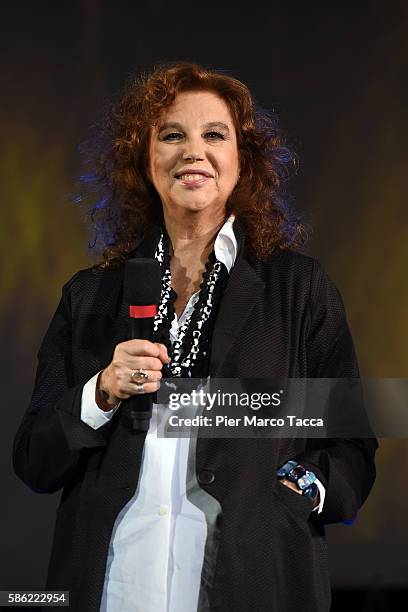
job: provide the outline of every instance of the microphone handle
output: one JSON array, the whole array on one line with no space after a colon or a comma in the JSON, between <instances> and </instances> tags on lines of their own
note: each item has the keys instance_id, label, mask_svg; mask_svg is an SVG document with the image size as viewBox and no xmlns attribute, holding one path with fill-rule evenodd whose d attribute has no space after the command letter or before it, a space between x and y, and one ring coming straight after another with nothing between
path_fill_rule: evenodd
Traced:
<instances>
[{"instance_id":1,"label":"microphone handle","mask_svg":"<svg viewBox=\"0 0 408 612\"><path fill-rule=\"evenodd\" d=\"M131 428L134 432L147 432L149 428L152 411L153 398L151 393L144 393L139 395L133 395L126 400L129 406L129 411L128 416ZM151 341L153 340L153 327L154 317L129 317L129 339L145 339Z\"/></svg>"},{"instance_id":2,"label":"microphone handle","mask_svg":"<svg viewBox=\"0 0 408 612\"><path fill-rule=\"evenodd\" d=\"M153 342L153 328L154 318L149 317L139 318L133 317L129 317L129 339L144 339Z\"/></svg>"}]
</instances>

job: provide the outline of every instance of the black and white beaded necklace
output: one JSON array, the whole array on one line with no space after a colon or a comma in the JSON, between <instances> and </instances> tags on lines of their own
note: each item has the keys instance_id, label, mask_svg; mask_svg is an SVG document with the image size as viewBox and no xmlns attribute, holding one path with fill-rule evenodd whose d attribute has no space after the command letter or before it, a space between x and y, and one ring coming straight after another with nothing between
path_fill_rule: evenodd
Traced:
<instances>
[{"instance_id":1,"label":"black and white beaded necklace","mask_svg":"<svg viewBox=\"0 0 408 612\"><path fill-rule=\"evenodd\" d=\"M177 340L172 344L170 340L170 329L174 316L174 303L177 295L171 286L171 277L168 233L163 229L155 254L156 260L160 263L162 270L162 284L161 299L157 314L154 320L154 340L166 345L171 362L168 366L163 366L162 374L166 377L203 377L208 375L211 329L223 290L228 279L228 271L224 264L216 259L214 251L210 254L203 273L198 298L191 314L179 329Z\"/></svg>"}]
</instances>

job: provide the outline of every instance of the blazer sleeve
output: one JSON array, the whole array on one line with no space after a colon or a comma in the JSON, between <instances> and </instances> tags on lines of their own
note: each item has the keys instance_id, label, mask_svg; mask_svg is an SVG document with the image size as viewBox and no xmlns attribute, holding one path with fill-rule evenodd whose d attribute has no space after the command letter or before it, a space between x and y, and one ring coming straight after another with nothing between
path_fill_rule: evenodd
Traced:
<instances>
[{"instance_id":1,"label":"blazer sleeve","mask_svg":"<svg viewBox=\"0 0 408 612\"><path fill-rule=\"evenodd\" d=\"M373 433L373 437L357 438L315 438L307 440L305 451L294 458L310 470L314 471L327 490L322 512L314 515L314 520L324 523L332 523L342 521L353 521L369 493L376 477L375 456L378 443ZM337 288L319 263L314 259L310 291L310 324L308 338L308 378L359 378L359 371L354 344L347 321L343 301ZM341 397L336 403L336 410L342 410L345 415L350 408Z\"/></svg>"},{"instance_id":2,"label":"blazer sleeve","mask_svg":"<svg viewBox=\"0 0 408 612\"><path fill-rule=\"evenodd\" d=\"M38 351L38 362L33 393L29 405L15 436L13 446L13 465L15 473L33 490L40 493L52 493L65 486L76 470L81 468L81 462L90 450L107 444L110 422L96 431L81 420L81 406L82 390L86 381L74 384L71 373L72 319L70 291L80 271L63 286L61 298Z\"/></svg>"}]
</instances>

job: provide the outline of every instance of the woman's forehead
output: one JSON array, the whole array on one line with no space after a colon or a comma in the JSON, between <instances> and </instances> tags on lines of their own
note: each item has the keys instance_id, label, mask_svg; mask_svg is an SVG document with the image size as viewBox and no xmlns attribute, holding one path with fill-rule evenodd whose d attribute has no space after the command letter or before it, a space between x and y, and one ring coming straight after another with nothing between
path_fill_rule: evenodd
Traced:
<instances>
[{"instance_id":1,"label":"woman's forehead","mask_svg":"<svg viewBox=\"0 0 408 612\"><path fill-rule=\"evenodd\" d=\"M171 105L163 111L162 115L167 116L171 115L174 116L187 114L194 116L205 116L215 111L222 114L225 118L230 116L229 109L227 103L219 96L212 92L207 91L199 92L187 92L179 93Z\"/></svg>"},{"instance_id":2,"label":"woman's forehead","mask_svg":"<svg viewBox=\"0 0 408 612\"><path fill-rule=\"evenodd\" d=\"M185 92L178 94L174 101L168 108L164 109L160 116L153 126L161 130L170 127L181 129L185 123L192 121L199 124L200 127L207 127L228 129L235 126L227 103L221 98L212 92Z\"/></svg>"}]
</instances>

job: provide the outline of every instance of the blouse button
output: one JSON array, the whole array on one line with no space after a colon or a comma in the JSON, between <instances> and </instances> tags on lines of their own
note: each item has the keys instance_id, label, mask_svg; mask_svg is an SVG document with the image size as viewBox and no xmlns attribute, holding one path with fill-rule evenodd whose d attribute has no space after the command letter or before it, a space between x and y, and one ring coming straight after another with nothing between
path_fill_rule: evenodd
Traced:
<instances>
[{"instance_id":1,"label":"blouse button","mask_svg":"<svg viewBox=\"0 0 408 612\"><path fill-rule=\"evenodd\" d=\"M214 482L215 480L215 475L212 471L208 470L203 470L198 473L198 482L201 484L210 484Z\"/></svg>"}]
</instances>

